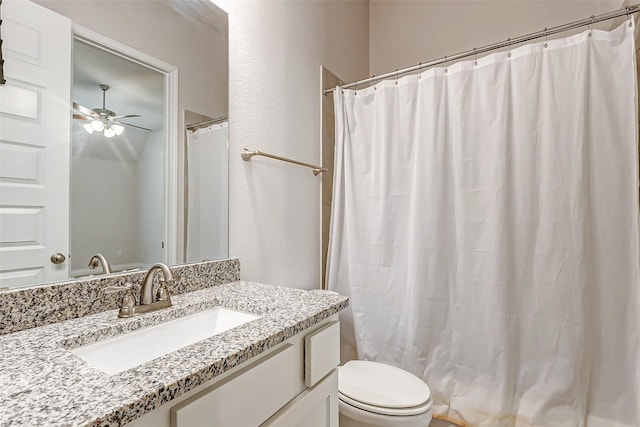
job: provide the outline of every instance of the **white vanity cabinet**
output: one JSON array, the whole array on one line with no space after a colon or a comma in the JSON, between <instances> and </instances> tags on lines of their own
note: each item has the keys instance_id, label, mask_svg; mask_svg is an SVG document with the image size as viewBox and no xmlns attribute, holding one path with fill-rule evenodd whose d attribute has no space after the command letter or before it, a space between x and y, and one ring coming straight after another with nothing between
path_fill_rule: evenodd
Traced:
<instances>
[{"instance_id":1,"label":"white vanity cabinet","mask_svg":"<svg viewBox=\"0 0 640 427\"><path fill-rule=\"evenodd\" d=\"M285 407L263 424L264 427L338 427L338 394L337 396L338 383L337 370L333 369L329 375L313 387L306 390L298 396Z\"/></svg>"},{"instance_id":2,"label":"white vanity cabinet","mask_svg":"<svg viewBox=\"0 0 640 427\"><path fill-rule=\"evenodd\" d=\"M336 315L321 322L259 355L130 423L129 427L254 427L263 426L276 427L294 426L314 427L338 427L338 407L337 366L339 362L339 325Z\"/></svg>"}]
</instances>

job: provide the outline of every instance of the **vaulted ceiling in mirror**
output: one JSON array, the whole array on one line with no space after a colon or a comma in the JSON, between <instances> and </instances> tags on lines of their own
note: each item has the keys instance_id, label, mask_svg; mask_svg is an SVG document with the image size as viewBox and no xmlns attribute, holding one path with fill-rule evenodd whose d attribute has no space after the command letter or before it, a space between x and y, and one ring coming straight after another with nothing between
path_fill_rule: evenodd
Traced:
<instances>
[{"instance_id":1,"label":"vaulted ceiling in mirror","mask_svg":"<svg viewBox=\"0 0 640 427\"><path fill-rule=\"evenodd\" d=\"M72 97L75 102L89 108L102 107L102 93L98 84L106 84L111 86L106 95L106 108L114 111L118 114L138 114L142 117L126 119L127 122L153 130L157 130L163 128L163 75L142 65L77 40L74 44L73 87Z\"/></svg>"}]
</instances>

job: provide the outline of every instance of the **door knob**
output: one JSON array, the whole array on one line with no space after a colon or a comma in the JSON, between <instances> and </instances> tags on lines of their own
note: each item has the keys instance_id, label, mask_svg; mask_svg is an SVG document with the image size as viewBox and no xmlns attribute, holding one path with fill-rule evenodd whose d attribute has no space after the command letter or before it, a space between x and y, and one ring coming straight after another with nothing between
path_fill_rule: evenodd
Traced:
<instances>
[{"instance_id":1,"label":"door knob","mask_svg":"<svg viewBox=\"0 0 640 427\"><path fill-rule=\"evenodd\" d=\"M50 259L53 264L60 264L64 262L66 258L65 257L62 253L55 253L57 254L53 254Z\"/></svg>"}]
</instances>

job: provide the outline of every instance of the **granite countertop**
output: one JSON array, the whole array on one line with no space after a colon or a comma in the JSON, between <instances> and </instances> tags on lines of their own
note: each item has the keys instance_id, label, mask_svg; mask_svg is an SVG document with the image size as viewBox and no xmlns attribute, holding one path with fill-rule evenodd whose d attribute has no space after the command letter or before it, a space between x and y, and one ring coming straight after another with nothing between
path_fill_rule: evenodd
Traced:
<instances>
[{"instance_id":1,"label":"granite countertop","mask_svg":"<svg viewBox=\"0 0 640 427\"><path fill-rule=\"evenodd\" d=\"M18 426L57 425L119 426L127 423L215 377L340 311L348 305L348 299L334 293L293 289L240 281L212 287L172 297L173 307L127 319L117 319L117 309L97 314L0 336L0 426ZM259 315L260 318L121 373L109 375L92 367L68 350L75 347L193 313L218 305Z\"/></svg>"}]
</instances>

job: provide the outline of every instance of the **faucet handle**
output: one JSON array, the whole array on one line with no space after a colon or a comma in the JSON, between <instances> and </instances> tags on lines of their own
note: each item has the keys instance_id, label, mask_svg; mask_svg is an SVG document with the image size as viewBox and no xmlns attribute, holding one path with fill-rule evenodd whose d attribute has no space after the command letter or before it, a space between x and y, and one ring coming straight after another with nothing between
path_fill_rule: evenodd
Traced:
<instances>
[{"instance_id":1,"label":"faucet handle","mask_svg":"<svg viewBox=\"0 0 640 427\"><path fill-rule=\"evenodd\" d=\"M168 300L170 303L170 293L168 285L172 285L181 280L181 275L172 274L170 279L163 279L159 281L160 285L158 288L156 297L157 301L163 301Z\"/></svg>"},{"instance_id":2,"label":"faucet handle","mask_svg":"<svg viewBox=\"0 0 640 427\"><path fill-rule=\"evenodd\" d=\"M158 289L156 298L158 302L159 301L169 300L170 302L170 293L166 282L162 281Z\"/></svg>"},{"instance_id":3,"label":"faucet handle","mask_svg":"<svg viewBox=\"0 0 640 427\"><path fill-rule=\"evenodd\" d=\"M177 274L173 274L171 279L167 280L163 280L165 283L172 284L180 281L181 280L181 276Z\"/></svg>"},{"instance_id":4,"label":"faucet handle","mask_svg":"<svg viewBox=\"0 0 640 427\"><path fill-rule=\"evenodd\" d=\"M163 286L172 285L180 281L181 280L181 276L179 275L172 275L170 279L160 279L159 282L161 284L161 288Z\"/></svg>"},{"instance_id":5,"label":"faucet handle","mask_svg":"<svg viewBox=\"0 0 640 427\"><path fill-rule=\"evenodd\" d=\"M107 294L111 294L123 291L131 291L133 287L131 283L125 283L125 285L121 286L109 286L104 288L104 293Z\"/></svg>"},{"instance_id":6,"label":"faucet handle","mask_svg":"<svg viewBox=\"0 0 640 427\"><path fill-rule=\"evenodd\" d=\"M121 305L118 316L118 317L122 318L134 316L135 299L133 295L132 289L133 287L131 283L125 283L125 286L109 286L104 289L105 294L111 294L124 291L126 293L122 299Z\"/></svg>"}]
</instances>

